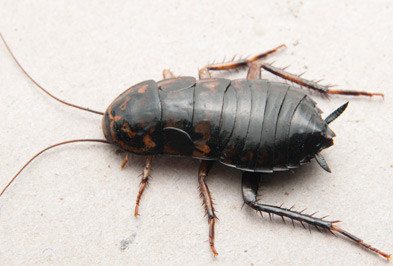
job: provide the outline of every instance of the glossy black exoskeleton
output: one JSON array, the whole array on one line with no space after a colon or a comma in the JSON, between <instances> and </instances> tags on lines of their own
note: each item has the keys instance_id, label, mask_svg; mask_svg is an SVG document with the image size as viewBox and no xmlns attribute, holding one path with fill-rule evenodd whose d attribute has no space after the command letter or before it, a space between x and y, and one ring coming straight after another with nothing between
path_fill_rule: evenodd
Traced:
<instances>
[{"instance_id":1,"label":"glossy black exoskeleton","mask_svg":"<svg viewBox=\"0 0 393 266\"><path fill-rule=\"evenodd\" d=\"M134 215L139 215L140 200L148 181L154 156L164 154L195 157L201 160L198 176L199 187L209 222L209 244L214 255L218 254L214 245L214 229L216 217L210 192L205 181L213 162L217 161L243 171L242 188L244 202L258 212L272 214L305 224L341 234L365 248L389 260L392 256L365 243L360 239L337 226L338 221L330 221L287 208L259 203L256 198L261 173L269 173L296 168L314 158L324 170L331 172L320 152L333 144L334 132L327 126L345 110L347 103L340 107L323 120L315 102L298 88L287 84L261 79L261 68L284 79L317 91L324 95L333 94L374 96L383 94L360 91L336 90L302 78L263 62L264 58L283 46L278 47L265 53L242 60L219 64L208 65L199 71L199 81L192 77L176 77L168 70L164 70L164 80L158 81L148 80L133 86L117 97L104 113L75 105L59 99L47 91L26 72L15 57L1 35L0 35L11 55L30 80L48 95L64 104L103 116L102 125L106 140L98 139L87 139L66 141L51 146L41 151L25 164L0 193L0 197L26 166L39 155L53 147L76 142L98 142L114 144L124 151L147 156L147 160L135 206ZM211 78L210 71L238 69L243 67L248 67L247 79L232 80L219 78Z\"/></svg>"}]
</instances>

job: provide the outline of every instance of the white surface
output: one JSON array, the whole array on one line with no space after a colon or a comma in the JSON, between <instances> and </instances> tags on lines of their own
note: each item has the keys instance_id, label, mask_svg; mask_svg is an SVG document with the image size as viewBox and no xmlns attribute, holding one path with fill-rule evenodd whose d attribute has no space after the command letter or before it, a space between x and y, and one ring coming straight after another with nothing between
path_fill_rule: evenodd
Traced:
<instances>
[{"instance_id":1,"label":"white surface","mask_svg":"<svg viewBox=\"0 0 393 266\"><path fill-rule=\"evenodd\" d=\"M132 84L151 78L160 80L162 68L170 67L176 74L197 75L197 68L210 61L238 54L245 55L260 52L285 42L289 49L274 58L277 66L292 65L288 70L298 73L308 70L306 77L312 79L322 78L343 88L377 90L386 93L385 99L350 98L349 109L331 126L337 135L335 145L323 153L332 169L332 174L326 173L314 162L294 172L266 176L260 190L266 203L296 205L298 209L318 210L343 221L342 226L365 240L386 251L393 252L393 176L392 142L393 136L393 74L393 2L387 1L253 1L0 1L0 28L16 55L32 75L62 99L103 111L116 96ZM48 152L32 163L0 200L0 258L1 264L226 264L260 265L305 264L383 264L383 260L346 241L315 231L311 234L299 226L293 228L277 219L273 223L246 208L241 209L240 172L220 165L212 170L207 183L216 201L219 219L216 229L216 245L220 256L213 258L208 245L208 227L197 189L198 161L187 158L158 158L154 163L153 179L142 200L140 218L134 219L132 212L144 159L133 156L128 168L120 172L119 165L123 156L116 153L114 148L99 144L75 144ZM16 66L4 47L0 44L0 110L2 117L0 136L0 188L4 185L23 163L40 149L61 140L102 137L100 117L63 106L45 96L32 85ZM330 101L314 97L326 115L349 98L333 97Z\"/></svg>"}]
</instances>

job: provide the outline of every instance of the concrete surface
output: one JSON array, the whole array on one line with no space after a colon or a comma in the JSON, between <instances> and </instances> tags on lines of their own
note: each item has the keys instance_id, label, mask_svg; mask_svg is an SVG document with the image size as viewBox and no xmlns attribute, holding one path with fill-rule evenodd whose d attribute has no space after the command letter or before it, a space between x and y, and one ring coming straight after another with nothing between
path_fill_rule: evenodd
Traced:
<instances>
[{"instance_id":1,"label":"concrete surface","mask_svg":"<svg viewBox=\"0 0 393 266\"><path fill-rule=\"evenodd\" d=\"M386 94L385 100L361 98L333 97L330 101L314 96L326 114L349 99L350 107L332 126L337 135L334 146L323 152L334 173L328 175L314 162L294 172L266 176L260 187L265 203L295 205L298 209L319 210L321 215L330 214L332 219L343 220L342 226L379 248L393 253L393 180L392 175L393 101L393 1L381 1L210 1L1 1L0 6L0 29L23 64L34 77L61 98L80 105L102 110L119 94L132 84L149 78L160 79L162 69L168 67L181 75L197 75L197 68L213 60L236 54L245 55L260 52L281 43L289 45L287 50L273 58L278 66L292 65L289 70L298 73L308 70L305 77L338 84L345 88L380 91ZM144 159L132 155L129 167L120 172L119 165L123 157L113 147L97 144L76 144L49 151L33 162L0 200L0 264L86 264L257 265L366 265L385 264L384 260L344 240L315 231L311 234L299 226L295 228L278 220L271 222L246 208L241 209L240 172L220 165L212 170L208 183L217 204L218 216L216 244L220 256L213 258L208 246L208 227L197 189L198 162L194 159L161 157L155 160L152 181L143 198L140 218L134 219L132 212ZM4 185L24 162L40 149L61 140L102 137L100 117L62 106L37 90L20 71L1 43L0 48L1 127L0 134L0 188Z\"/></svg>"}]
</instances>

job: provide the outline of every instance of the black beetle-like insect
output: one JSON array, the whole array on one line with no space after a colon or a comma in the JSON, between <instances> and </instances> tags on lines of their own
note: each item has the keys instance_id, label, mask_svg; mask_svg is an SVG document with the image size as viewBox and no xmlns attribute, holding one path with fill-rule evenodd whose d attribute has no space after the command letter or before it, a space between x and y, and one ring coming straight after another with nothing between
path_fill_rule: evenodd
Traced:
<instances>
[{"instance_id":1,"label":"black beetle-like insect","mask_svg":"<svg viewBox=\"0 0 393 266\"><path fill-rule=\"evenodd\" d=\"M2 36L1 37L6 47L18 65L31 81L51 97L67 105L103 116L102 125L106 140L96 139L81 139L62 142L51 146L39 152L16 174L1 192L0 196L32 160L45 151L54 147L70 143L87 141L114 144L124 151L147 156L134 213L137 217L141 197L148 181L154 156L162 154L190 156L201 160L198 176L200 191L208 218L210 247L214 255L218 254L214 245L214 228L216 218L212 198L205 179L214 161L239 169L243 172L242 179L242 189L244 202L256 211L268 213L270 217L274 214L286 218L314 227L343 235L365 248L389 260L391 255L375 248L337 226L338 221L330 221L307 214L278 206L262 204L257 201L257 191L261 174L296 168L314 158L323 169L331 172L320 151L334 144L332 139L335 135L328 125L344 111L348 104L344 104L324 119L321 116L321 112L311 98L292 85L261 79L261 68L286 80L319 92L324 95L335 94L358 96L384 96L380 93L371 93L363 91L336 90L302 78L263 62L261 60L285 46L283 45L256 56L225 63L208 65L199 70L199 81L192 77L175 77L168 69L163 72L164 80L156 82L152 80L145 81L133 86L117 97L104 113L65 102L52 95L32 78L23 68L13 54ZM247 79L232 80L220 78L211 78L210 71L219 70L231 70L248 67ZM127 156L122 166L129 160Z\"/></svg>"}]
</instances>

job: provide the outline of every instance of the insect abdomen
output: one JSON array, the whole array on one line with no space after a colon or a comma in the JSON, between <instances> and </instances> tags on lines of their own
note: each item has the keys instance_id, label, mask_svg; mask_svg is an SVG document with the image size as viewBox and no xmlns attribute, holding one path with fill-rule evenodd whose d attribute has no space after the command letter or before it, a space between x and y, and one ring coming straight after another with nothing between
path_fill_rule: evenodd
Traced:
<instances>
[{"instance_id":1,"label":"insect abdomen","mask_svg":"<svg viewBox=\"0 0 393 266\"><path fill-rule=\"evenodd\" d=\"M245 171L270 172L284 170L297 167L308 154L304 154L304 147L309 135L313 133L316 128L315 124L322 120L314 102L303 93L296 90L287 84L262 80L234 80L228 90L232 87L236 93L237 110L232 133L219 158L222 163ZM224 106L228 103L230 97L225 97ZM301 120L307 120L306 125L302 124ZM231 126L226 125L227 132ZM295 117L294 124L291 123Z\"/></svg>"},{"instance_id":2,"label":"insect abdomen","mask_svg":"<svg viewBox=\"0 0 393 266\"><path fill-rule=\"evenodd\" d=\"M158 82L159 93L162 111L161 122L163 127L164 137L163 154L182 155L208 160L217 160L225 164L245 171L270 172L289 169L299 166L309 154L305 147L310 134L320 128L317 124L322 121L314 102L303 93L286 84L264 80L252 80L240 79L231 81L226 79L214 79L196 80L191 77L181 77Z\"/></svg>"}]
</instances>

